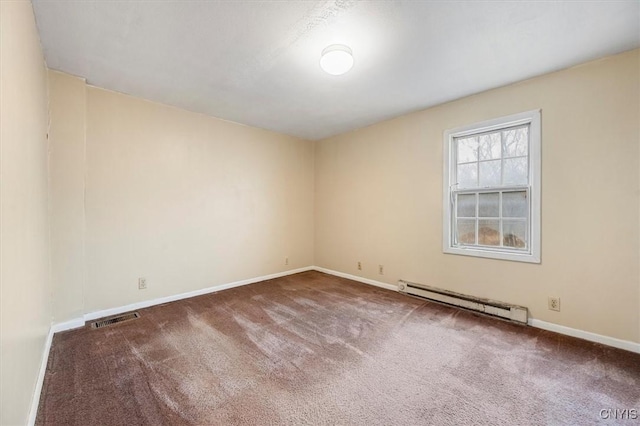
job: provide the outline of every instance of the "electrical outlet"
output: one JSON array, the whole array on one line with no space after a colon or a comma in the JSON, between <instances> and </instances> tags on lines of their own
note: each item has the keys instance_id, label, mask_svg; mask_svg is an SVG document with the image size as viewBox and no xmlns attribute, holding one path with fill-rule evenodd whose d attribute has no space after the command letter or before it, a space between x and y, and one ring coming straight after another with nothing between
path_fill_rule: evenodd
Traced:
<instances>
[{"instance_id":1,"label":"electrical outlet","mask_svg":"<svg viewBox=\"0 0 640 426\"><path fill-rule=\"evenodd\" d=\"M139 278L138 282L138 286L140 290L146 289L147 287L147 283L146 278Z\"/></svg>"},{"instance_id":2,"label":"electrical outlet","mask_svg":"<svg viewBox=\"0 0 640 426\"><path fill-rule=\"evenodd\" d=\"M560 298L558 297L549 297L548 300L548 309L551 310L556 311L560 311Z\"/></svg>"},{"instance_id":3,"label":"electrical outlet","mask_svg":"<svg viewBox=\"0 0 640 426\"><path fill-rule=\"evenodd\" d=\"M357 268L358 270L362 270L362 265L360 261L358 261L357 264Z\"/></svg>"},{"instance_id":4,"label":"electrical outlet","mask_svg":"<svg viewBox=\"0 0 640 426\"><path fill-rule=\"evenodd\" d=\"M285 257L285 265L289 265L289 258L287 257Z\"/></svg>"},{"instance_id":5,"label":"electrical outlet","mask_svg":"<svg viewBox=\"0 0 640 426\"><path fill-rule=\"evenodd\" d=\"M379 265L379 273L380 275L384 275L384 267L383 265Z\"/></svg>"}]
</instances>

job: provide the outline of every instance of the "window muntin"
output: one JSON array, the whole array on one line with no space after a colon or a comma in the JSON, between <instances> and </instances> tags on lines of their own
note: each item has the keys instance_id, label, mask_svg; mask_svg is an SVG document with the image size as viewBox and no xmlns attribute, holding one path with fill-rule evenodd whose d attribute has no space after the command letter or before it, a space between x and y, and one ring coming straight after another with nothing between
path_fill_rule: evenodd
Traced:
<instances>
[{"instance_id":1,"label":"window muntin","mask_svg":"<svg viewBox=\"0 0 640 426\"><path fill-rule=\"evenodd\" d=\"M473 246L524 251L528 251L529 247L528 225L529 217L529 190L527 188L496 191L462 191L456 192L454 228L454 244L464 246Z\"/></svg>"},{"instance_id":2,"label":"window muntin","mask_svg":"<svg viewBox=\"0 0 640 426\"><path fill-rule=\"evenodd\" d=\"M531 262L539 262L539 200L540 144L539 111L533 111L445 132L445 188L446 194L444 252Z\"/></svg>"},{"instance_id":3,"label":"window muntin","mask_svg":"<svg viewBox=\"0 0 640 426\"><path fill-rule=\"evenodd\" d=\"M454 138L456 157L456 189L472 188L495 187L510 185L528 185L529 149L529 124L502 129L501 130Z\"/></svg>"}]
</instances>

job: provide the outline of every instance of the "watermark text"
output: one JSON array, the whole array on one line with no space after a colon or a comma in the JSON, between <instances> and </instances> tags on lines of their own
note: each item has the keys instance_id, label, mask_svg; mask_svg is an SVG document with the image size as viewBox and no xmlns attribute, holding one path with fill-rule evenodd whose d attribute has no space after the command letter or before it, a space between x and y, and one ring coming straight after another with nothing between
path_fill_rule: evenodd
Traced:
<instances>
[{"instance_id":1,"label":"watermark text","mask_svg":"<svg viewBox=\"0 0 640 426\"><path fill-rule=\"evenodd\" d=\"M599 411L599 415L601 419L610 420L635 420L639 418L638 409L632 409L604 408Z\"/></svg>"}]
</instances>

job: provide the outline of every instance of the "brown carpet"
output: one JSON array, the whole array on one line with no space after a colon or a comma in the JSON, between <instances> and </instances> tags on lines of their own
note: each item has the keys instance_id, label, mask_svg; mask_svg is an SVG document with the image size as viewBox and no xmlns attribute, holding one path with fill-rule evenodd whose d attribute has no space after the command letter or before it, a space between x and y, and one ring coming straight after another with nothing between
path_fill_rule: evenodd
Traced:
<instances>
[{"instance_id":1,"label":"brown carpet","mask_svg":"<svg viewBox=\"0 0 640 426\"><path fill-rule=\"evenodd\" d=\"M283 424L441 425L494 424L614 424L613 420L600 420L600 409L640 409L640 355L447 307L317 272L308 272L141 310L141 318L94 331L88 327L54 335L37 421L39 425ZM638 420L623 420L622 424L637 424Z\"/></svg>"}]
</instances>

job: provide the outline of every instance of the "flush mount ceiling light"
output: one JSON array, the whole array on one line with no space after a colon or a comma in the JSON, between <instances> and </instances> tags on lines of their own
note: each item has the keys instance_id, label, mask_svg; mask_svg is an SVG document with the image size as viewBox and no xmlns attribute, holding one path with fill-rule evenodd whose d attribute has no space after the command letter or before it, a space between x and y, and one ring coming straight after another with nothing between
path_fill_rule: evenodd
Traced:
<instances>
[{"instance_id":1,"label":"flush mount ceiling light","mask_svg":"<svg viewBox=\"0 0 640 426\"><path fill-rule=\"evenodd\" d=\"M335 44L327 47L322 51L320 62L320 65L323 70L329 74L334 75L341 75L347 72L352 68L354 61L351 49L347 46L339 44Z\"/></svg>"}]
</instances>

